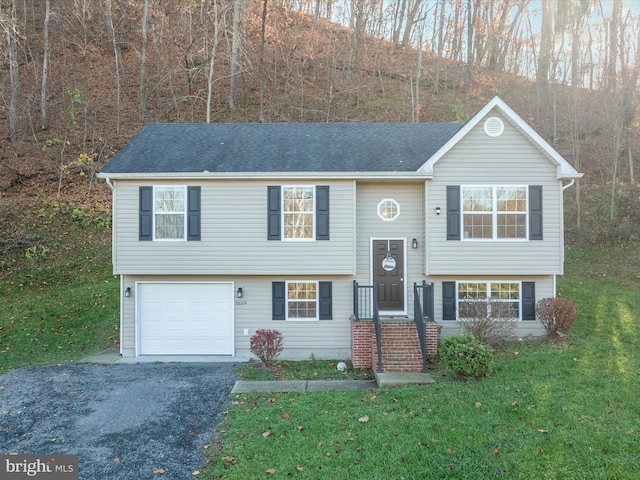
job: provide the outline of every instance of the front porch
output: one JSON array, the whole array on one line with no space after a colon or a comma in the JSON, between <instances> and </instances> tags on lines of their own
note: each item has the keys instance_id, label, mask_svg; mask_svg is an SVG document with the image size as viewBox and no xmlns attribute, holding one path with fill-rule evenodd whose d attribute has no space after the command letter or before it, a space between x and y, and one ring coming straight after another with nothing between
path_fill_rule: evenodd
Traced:
<instances>
[{"instance_id":1,"label":"front porch","mask_svg":"<svg viewBox=\"0 0 640 480\"><path fill-rule=\"evenodd\" d=\"M376 285L359 285L354 281L354 313L351 319L351 338L352 360L354 368L372 368L377 375L387 372L427 373L427 359L437 355L439 333L440 327L433 319L433 284L414 284L414 317L390 317L380 316L377 303Z\"/></svg>"}]
</instances>

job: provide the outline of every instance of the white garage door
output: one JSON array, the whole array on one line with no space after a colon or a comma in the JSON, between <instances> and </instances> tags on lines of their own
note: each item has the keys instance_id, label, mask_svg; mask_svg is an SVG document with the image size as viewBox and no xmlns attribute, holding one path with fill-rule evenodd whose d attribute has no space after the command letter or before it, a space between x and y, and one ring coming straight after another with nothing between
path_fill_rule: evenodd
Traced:
<instances>
[{"instance_id":1,"label":"white garage door","mask_svg":"<svg viewBox=\"0 0 640 480\"><path fill-rule=\"evenodd\" d=\"M233 304L234 300L232 283L140 283L137 287L139 330L139 354L144 355L233 355Z\"/></svg>"}]
</instances>

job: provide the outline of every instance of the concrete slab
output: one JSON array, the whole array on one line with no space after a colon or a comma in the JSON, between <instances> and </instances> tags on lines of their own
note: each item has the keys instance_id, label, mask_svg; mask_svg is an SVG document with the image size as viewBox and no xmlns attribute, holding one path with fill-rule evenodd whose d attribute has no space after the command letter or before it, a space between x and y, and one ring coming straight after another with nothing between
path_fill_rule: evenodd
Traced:
<instances>
[{"instance_id":1,"label":"concrete slab","mask_svg":"<svg viewBox=\"0 0 640 480\"><path fill-rule=\"evenodd\" d=\"M147 355L135 357L125 357L121 356L117 347L113 347L78 361L81 363L106 364L134 364L157 363L214 363L218 362L235 363L242 363L250 361L250 357L236 357L224 355Z\"/></svg>"},{"instance_id":2,"label":"concrete slab","mask_svg":"<svg viewBox=\"0 0 640 480\"><path fill-rule=\"evenodd\" d=\"M305 391L307 388L307 380L275 381L241 381L236 381L231 393L242 393L265 392L288 392Z\"/></svg>"},{"instance_id":3,"label":"concrete slab","mask_svg":"<svg viewBox=\"0 0 640 480\"><path fill-rule=\"evenodd\" d=\"M112 364L117 362L121 357L118 348L115 347L104 350L79 361L79 363L107 364Z\"/></svg>"},{"instance_id":4,"label":"concrete slab","mask_svg":"<svg viewBox=\"0 0 640 480\"><path fill-rule=\"evenodd\" d=\"M378 387L377 383L373 380L341 380L329 381L315 380L313 381L308 381L307 391L349 391L364 390L377 389Z\"/></svg>"},{"instance_id":5,"label":"concrete slab","mask_svg":"<svg viewBox=\"0 0 640 480\"><path fill-rule=\"evenodd\" d=\"M413 372L384 372L382 373L375 373L378 386L382 388L383 387L398 386L416 384L424 384L435 383L429 373Z\"/></svg>"}]
</instances>

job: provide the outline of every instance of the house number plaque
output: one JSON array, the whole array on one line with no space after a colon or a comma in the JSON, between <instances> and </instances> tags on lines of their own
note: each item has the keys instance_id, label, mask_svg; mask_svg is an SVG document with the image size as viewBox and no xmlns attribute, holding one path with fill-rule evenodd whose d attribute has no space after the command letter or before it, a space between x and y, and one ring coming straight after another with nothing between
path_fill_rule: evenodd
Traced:
<instances>
[{"instance_id":1,"label":"house number plaque","mask_svg":"<svg viewBox=\"0 0 640 480\"><path fill-rule=\"evenodd\" d=\"M382 264L382 268L386 271L392 271L394 270L396 266L396 262L394 258L390 256L388 256L383 259Z\"/></svg>"}]
</instances>

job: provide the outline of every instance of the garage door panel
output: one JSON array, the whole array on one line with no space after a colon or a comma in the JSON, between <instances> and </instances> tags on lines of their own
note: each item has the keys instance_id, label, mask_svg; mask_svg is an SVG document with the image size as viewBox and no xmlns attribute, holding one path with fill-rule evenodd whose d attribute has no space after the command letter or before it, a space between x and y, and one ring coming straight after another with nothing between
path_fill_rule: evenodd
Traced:
<instances>
[{"instance_id":1,"label":"garage door panel","mask_svg":"<svg viewBox=\"0 0 640 480\"><path fill-rule=\"evenodd\" d=\"M139 336L140 354L173 355L196 354L215 355L219 354L232 355L234 351L233 346L233 285L229 283L140 283L138 287L139 313Z\"/></svg>"}]
</instances>

